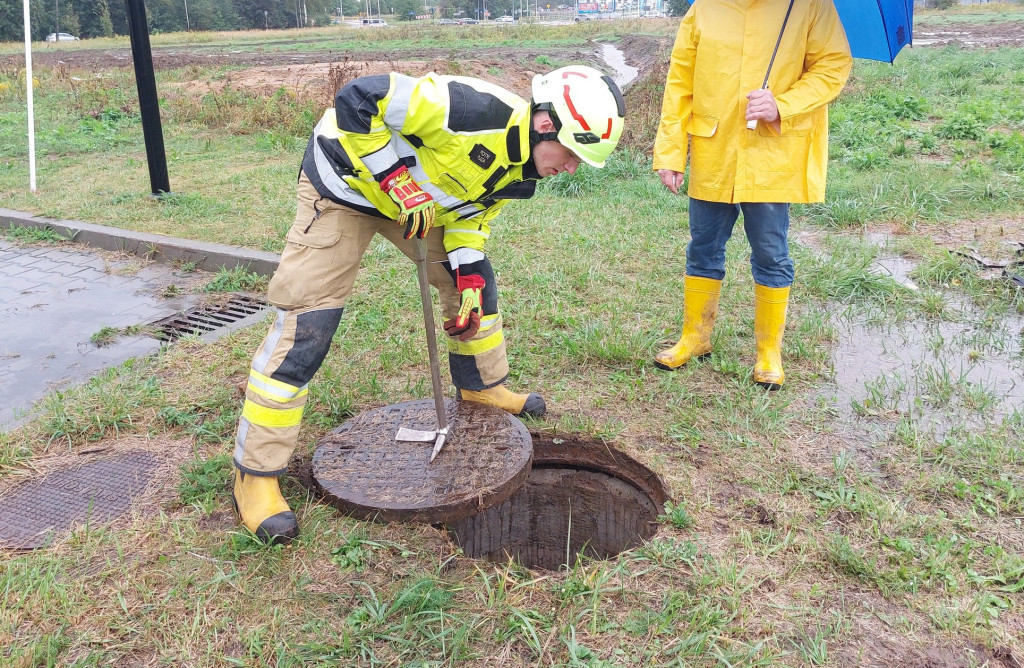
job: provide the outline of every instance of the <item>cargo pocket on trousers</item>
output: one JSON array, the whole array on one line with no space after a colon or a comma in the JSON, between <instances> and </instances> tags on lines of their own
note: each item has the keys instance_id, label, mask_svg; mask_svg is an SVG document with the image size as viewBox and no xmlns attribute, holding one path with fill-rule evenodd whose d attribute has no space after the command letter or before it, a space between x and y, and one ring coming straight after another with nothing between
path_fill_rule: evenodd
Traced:
<instances>
[{"instance_id":1,"label":"cargo pocket on trousers","mask_svg":"<svg viewBox=\"0 0 1024 668\"><path fill-rule=\"evenodd\" d=\"M316 249L327 248L333 246L340 240L341 230L327 222L331 217L323 218L324 208L323 199L314 204L315 213L309 221L297 220L292 226L286 236L286 242Z\"/></svg>"},{"instance_id":2,"label":"cargo pocket on trousers","mask_svg":"<svg viewBox=\"0 0 1024 668\"><path fill-rule=\"evenodd\" d=\"M294 310L313 306L321 296L319 292L334 262L334 252L327 250L338 244L342 236L341 230L328 223L337 217L317 217L311 220L297 220L286 234L286 246L281 263L268 285L268 299L274 305L285 310Z\"/></svg>"}]
</instances>

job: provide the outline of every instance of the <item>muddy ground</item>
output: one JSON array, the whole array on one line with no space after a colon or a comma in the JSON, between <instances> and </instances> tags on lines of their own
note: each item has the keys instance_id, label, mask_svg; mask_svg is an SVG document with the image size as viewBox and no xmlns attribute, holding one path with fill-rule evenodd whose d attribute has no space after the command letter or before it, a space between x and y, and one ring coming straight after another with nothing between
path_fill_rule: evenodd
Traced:
<instances>
[{"instance_id":1,"label":"muddy ground","mask_svg":"<svg viewBox=\"0 0 1024 668\"><path fill-rule=\"evenodd\" d=\"M280 87L297 90L319 87L327 83L332 67L356 75L398 71L417 76L432 70L440 73L472 76L502 84L520 94L528 94L533 68L543 69L536 60L540 55L556 60L603 65L596 42L592 47L563 50L538 47L474 49L472 58L463 58L449 47L410 49L392 52L376 50L342 52L330 49L317 49L313 44L305 53L243 52L229 45L196 45L152 48L154 69L160 71L198 67L229 67L238 69L211 84L207 79L197 80L189 86L195 88L232 86L258 89L269 93ZM96 71L113 68L132 68L131 48L83 50L52 49L47 45L33 53L34 65L39 68L63 67L73 71ZM632 34L615 45L622 50L627 63L641 70L641 76L660 58L667 58L668 40ZM0 69L21 64L23 57L19 55L0 56Z\"/></svg>"},{"instance_id":2,"label":"muddy ground","mask_svg":"<svg viewBox=\"0 0 1024 668\"><path fill-rule=\"evenodd\" d=\"M484 63L488 65L509 66L516 62L524 66L541 54L565 60L597 62L596 48L565 51L535 47L519 48L500 47L491 49L474 49L473 58L464 61L449 47L413 49L382 53L380 49L342 52L330 49L319 49L313 44L306 53L284 53L240 51L236 45L217 44L162 47L152 47L155 70L177 69L192 66L228 66L257 68L340 62L346 58L352 61L411 61L426 62L442 60L451 63ZM970 47L1024 46L1024 21L978 23L958 22L920 22L914 29L914 41L920 47L954 44ZM56 67L60 62L73 69L94 70L115 67L132 67L131 48L66 50L61 44L47 44L33 52L34 63L43 67ZM655 59L667 57L668 40L641 35L629 35L616 44L625 54L627 63L642 70L654 64ZM21 53L0 56L0 67L24 63Z\"/></svg>"}]
</instances>

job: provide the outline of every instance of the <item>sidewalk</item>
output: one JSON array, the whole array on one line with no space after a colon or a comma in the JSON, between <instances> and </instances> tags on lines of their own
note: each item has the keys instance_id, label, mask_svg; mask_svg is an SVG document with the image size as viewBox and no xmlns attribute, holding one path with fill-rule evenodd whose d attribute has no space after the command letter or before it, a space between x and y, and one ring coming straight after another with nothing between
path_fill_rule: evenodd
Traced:
<instances>
[{"instance_id":1,"label":"sidewalk","mask_svg":"<svg viewBox=\"0 0 1024 668\"><path fill-rule=\"evenodd\" d=\"M146 263L134 257L108 253L73 244L19 246L0 238L0 413L0 429L8 429L18 424L32 404L50 391L90 378L101 370L158 350L160 342L148 336L120 336L108 345L98 346L89 339L105 327L119 329L153 322L192 307L199 296L184 294L192 286L211 279L206 272L181 272L167 265Z\"/></svg>"}]
</instances>

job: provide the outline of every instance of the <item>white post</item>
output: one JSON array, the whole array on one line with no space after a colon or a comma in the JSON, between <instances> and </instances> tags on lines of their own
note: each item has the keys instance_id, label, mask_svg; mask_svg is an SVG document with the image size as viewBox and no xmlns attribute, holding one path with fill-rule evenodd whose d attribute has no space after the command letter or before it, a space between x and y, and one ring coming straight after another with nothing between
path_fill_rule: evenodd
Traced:
<instances>
[{"instance_id":1,"label":"white post","mask_svg":"<svg viewBox=\"0 0 1024 668\"><path fill-rule=\"evenodd\" d=\"M34 120L33 76L31 48L30 9L28 0L23 0L25 45L27 105L28 127L28 139L30 186L30 190L34 193L36 188Z\"/></svg>"}]
</instances>

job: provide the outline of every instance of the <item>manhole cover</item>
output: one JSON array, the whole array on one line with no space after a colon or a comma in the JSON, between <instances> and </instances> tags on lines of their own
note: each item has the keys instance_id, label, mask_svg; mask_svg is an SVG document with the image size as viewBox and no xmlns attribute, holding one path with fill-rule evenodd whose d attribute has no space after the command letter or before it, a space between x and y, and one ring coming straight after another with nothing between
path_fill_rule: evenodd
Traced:
<instances>
[{"instance_id":1,"label":"manhole cover","mask_svg":"<svg viewBox=\"0 0 1024 668\"><path fill-rule=\"evenodd\" d=\"M434 462L428 462L434 443L394 441L399 427L421 430L436 429L435 401L428 399L387 406L366 412L346 423L320 441L313 457L313 478L334 506L357 517L387 521L447 522L471 515L509 498L527 480L532 458L532 441L528 430L518 419L499 409L471 402L446 401L446 410L450 433L444 449Z\"/></svg>"},{"instance_id":2,"label":"manhole cover","mask_svg":"<svg viewBox=\"0 0 1024 668\"><path fill-rule=\"evenodd\" d=\"M447 524L449 534L469 557L504 562L511 557L528 567L554 570L573 563L577 555L605 560L654 536L658 526L658 518L668 497L658 476L632 458L603 444L548 437L536 442L532 470L525 484L508 499L479 513Z\"/></svg>"},{"instance_id":3,"label":"manhole cover","mask_svg":"<svg viewBox=\"0 0 1024 668\"><path fill-rule=\"evenodd\" d=\"M48 544L56 531L70 528L75 523L106 522L127 513L133 499L143 492L162 461L156 454L148 452L136 452L122 456L98 460L72 468L54 471L39 479L19 484L0 498L0 547L11 549L36 549Z\"/></svg>"}]
</instances>

